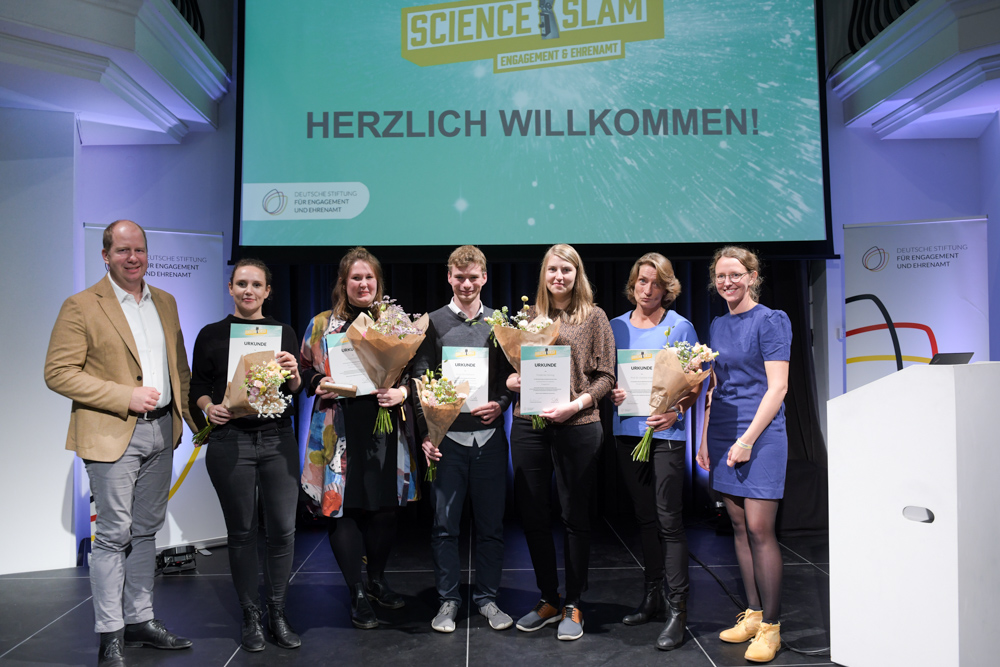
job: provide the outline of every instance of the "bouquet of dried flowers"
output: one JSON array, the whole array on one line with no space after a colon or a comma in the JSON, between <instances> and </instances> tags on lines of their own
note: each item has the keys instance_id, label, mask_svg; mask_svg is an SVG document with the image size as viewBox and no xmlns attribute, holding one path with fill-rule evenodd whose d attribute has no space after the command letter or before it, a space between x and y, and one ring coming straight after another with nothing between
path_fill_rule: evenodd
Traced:
<instances>
[{"instance_id":1,"label":"bouquet of dried flowers","mask_svg":"<svg viewBox=\"0 0 1000 667\"><path fill-rule=\"evenodd\" d=\"M428 368L425 376L416 378L417 393L428 428L427 438L438 448L448 430L458 416L469 393L469 382L463 382L456 386L452 381ZM436 479L436 461L429 461L425 480L432 482Z\"/></svg>"},{"instance_id":2,"label":"bouquet of dried flowers","mask_svg":"<svg viewBox=\"0 0 1000 667\"><path fill-rule=\"evenodd\" d=\"M243 355L237 365L231 382L227 385L227 389L221 405L230 411L234 418L244 417L255 413L261 418L276 418L283 414L290 400L280 392L280 387L292 373L283 369L277 362L273 350ZM204 445L216 424L210 423L194 435L193 443L197 446Z\"/></svg>"},{"instance_id":3,"label":"bouquet of dried flowers","mask_svg":"<svg viewBox=\"0 0 1000 667\"><path fill-rule=\"evenodd\" d=\"M698 388L711 369L703 369L703 365L712 362L718 354L705 345L698 343L693 345L686 341L680 341L672 344L668 343L654 358L652 391L649 404L651 408L650 415L663 414L691 392ZM653 429L648 427L643 437L632 452L633 461L647 462L649 458ZM664 335L669 336L672 331L669 327Z\"/></svg>"},{"instance_id":4,"label":"bouquet of dried flowers","mask_svg":"<svg viewBox=\"0 0 1000 667\"><path fill-rule=\"evenodd\" d=\"M491 325L491 336L500 347L516 372L520 373L520 357L522 345L552 345L558 336L559 330L559 321L554 321L543 314L532 319L530 316L527 296L521 296L522 308L511 316L506 306L494 311L493 315L483 320ZM539 430L545 428L546 420L539 415L532 415L532 424L534 429Z\"/></svg>"},{"instance_id":5,"label":"bouquet of dried flowers","mask_svg":"<svg viewBox=\"0 0 1000 667\"><path fill-rule=\"evenodd\" d=\"M412 318L388 296L376 305L371 315L363 313L348 327L347 335L372 383L378 388L390 388L395 384L423 341L428 324L428 318L426 314L416 319ZM392 428L389 408L379 407L374 433L388 433Z\"/></svg>"}]
</instances>

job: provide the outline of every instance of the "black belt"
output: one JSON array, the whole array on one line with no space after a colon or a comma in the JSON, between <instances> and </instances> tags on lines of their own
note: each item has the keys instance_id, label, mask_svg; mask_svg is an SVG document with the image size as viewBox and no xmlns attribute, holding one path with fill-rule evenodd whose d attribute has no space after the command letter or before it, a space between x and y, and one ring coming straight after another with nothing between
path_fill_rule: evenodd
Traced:
<instances>
[{"instance_id":1,"label":"black belt","mask_svg":"<svg viewBox=\"0 0 1000 667\"><path fill-rule=\"evenodd\" d=\"M138 413L137 416L139 420L150 421L154 421L169 414L172 408L172 403L166 406L150 411L143 413Z\"/></svg>"}]
</instances>

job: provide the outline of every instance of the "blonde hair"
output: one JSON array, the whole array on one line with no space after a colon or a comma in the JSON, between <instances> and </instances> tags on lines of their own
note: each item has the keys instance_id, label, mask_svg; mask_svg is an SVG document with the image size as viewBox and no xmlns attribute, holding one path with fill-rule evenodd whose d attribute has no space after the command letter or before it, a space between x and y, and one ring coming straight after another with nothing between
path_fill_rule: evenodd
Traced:
<instances>
[{"instance_id":1,"label":"blonde hair","mask_svg":"<svg viewBox=\"0 0 1000 667\"><path fill-rule=\"evenodd\" d=\"M753 302L759 302L760 291L763 280L760 270L761 263L757 255L748 249L738 246L726 246L716 251L709 267L709 276L710 280L709 291L717 291L716 274L715 268L717 263L721 258L726 257L735 259L741 263L748 273L756 273L756 279L747 287Z\"/></svg>"},{"instance_id":2,"label":"blonde hair","mask_svg":"<svg viewBox=\"0 0 1000 667\"><path fill-rule=\"evenodd\" d=\"M457 269L466 267L473 264L478 265L485 273L487 268L487 263L485 255L478 247L471 245L464 245L453 250L448 259L447 265L450 272L453 268Z\"/></svg>"},{"instance_id":3,"label":"blonde hair","mask_svg":"<svg viewBox=\"0 0 1000 667\"><path fill-rule=\"evenodd\" d=\"M536 297L535 307L538 314L552 317L552 307L550 303L550 296L545 281L547 264L552 257L557 257L573 265L576 271L576 276L568 307L563 312L563 317L572 324L580 324L584 322L595 307L592 287L586 274L581 258L575 249L567 244L557 244L550 247L545 254L542 260Z\"/></svg>"},{"instance_id":4,"label":"blonde hair","mask_svg":"<svg viewBox=\"0 0 1000 667\"><path fill-rule=\"evenodd\" d=\"M642 266L650 266L656 271L657 281L665 291L661 303L662 307L667 308L673 303L681 292L681 285L674 273L671 261L659 253L654 252L643 255L633 265L623 293L631 304L636 305L635 292L635 284L638 278L638 273Z\"/></svg>"},{"instance_id":5,"label":"blonde hair","mask_svg":"<svg viewBox=\"0 0 1000 667\"><path fill-rule=\"evenodd\" d=\"M346 287L347 281L354 263L361 261L366 263L371 267L376 279L376 291L373 304L382 301L384 292L382 268L377 258L364 248L359 246L352 249L340 259L338 270L338 276L332 292L332 300L333 304L332 313L334 318L345 320L349 318L349 309L353 308L349 302ZM377 319L377 308L373 315Z\"/></svg>"}]
</instances>

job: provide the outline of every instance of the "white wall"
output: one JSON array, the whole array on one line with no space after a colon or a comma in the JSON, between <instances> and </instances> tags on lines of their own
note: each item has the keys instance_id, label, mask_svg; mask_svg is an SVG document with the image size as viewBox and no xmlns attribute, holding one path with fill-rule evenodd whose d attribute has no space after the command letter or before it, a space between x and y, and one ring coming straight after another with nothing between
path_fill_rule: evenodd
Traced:
<instances>
[{"instance_id":1,"label":"white wall","mask_svg":"<svg viewBox=\"0 0 1000 667\"><path fill-rule=\"evenodd\" d=\"M74 271L77 258L75 239L83 240L74 224L75 122L73 114L0 108L0 269L4 323L0 330L0 349L4 350L5 379L0 384L0 532L5 546L0 551L0 574L75 566L76 552L71 513L72 481L74 453L64 450L71 402L47 389L43 380L44 359L52 326L64 298L76 291Z\"/></svg>"},{"instance_id":2,"label":"white wall","mask_svg":"<svg viewBox=\"0 0 1000 667\"><path fill-rule=\"evenodd\" d=\"M48 391L41 376L49 335L63 299L86 287L83 278L83 222L105 224L120 218L134 219L141 225L158 228L224 232L226 260L231 246L235 137L235 95L228 95L220 106L220 128L214 133L192 133L176 146L79 147L73 114L0 108L0 198L3 214L0 242L0 275L3 279L3 312L7 314L0 341L19 373L16 380L0 383L0 416L5 427L0 436L0 529L7 548L0 551L0 574L70 567L76 564L76 544L72 514L73 454L64 450L71 401ZM226 274L219 276L219 291L225 293ZM81 525L80 535L89 534L89 526ZM195 330L184 334L194 340Z\"/></svg>"},{"instance_id":3,"label":"white wall","mask_svg":"<svg viewBox=\"0 0 1000 667\"><path fill-rule=\"evenodd\" d=\"M988 239L988 276L983 277L988 280L990 300L990 348L992 360L1000 360L1000 118L995 115L988 128L979 139L981 174L982 202L983 211L988 217L987 229Z\"/></svg>"}]
</instances>

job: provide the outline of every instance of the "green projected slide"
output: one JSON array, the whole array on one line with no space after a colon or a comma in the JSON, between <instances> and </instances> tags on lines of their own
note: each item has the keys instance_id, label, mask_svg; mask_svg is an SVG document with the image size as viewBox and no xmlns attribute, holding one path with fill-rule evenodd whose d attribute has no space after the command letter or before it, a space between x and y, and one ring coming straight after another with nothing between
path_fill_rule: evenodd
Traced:
<instances>
[{"instance_id":1,"label":"green projected slide","mask_svg":"<svg viewBox=\"0 0 1000 667\"><path fill-rule=\"evenodd\" d=\"M410 245L598 243L702 243L824 240L825 232L819 93L813 1L653 0L473 0L436 4L310 0L255 0L245 3L241 244L246 245Z\"/></svg>"}]
</instances>

